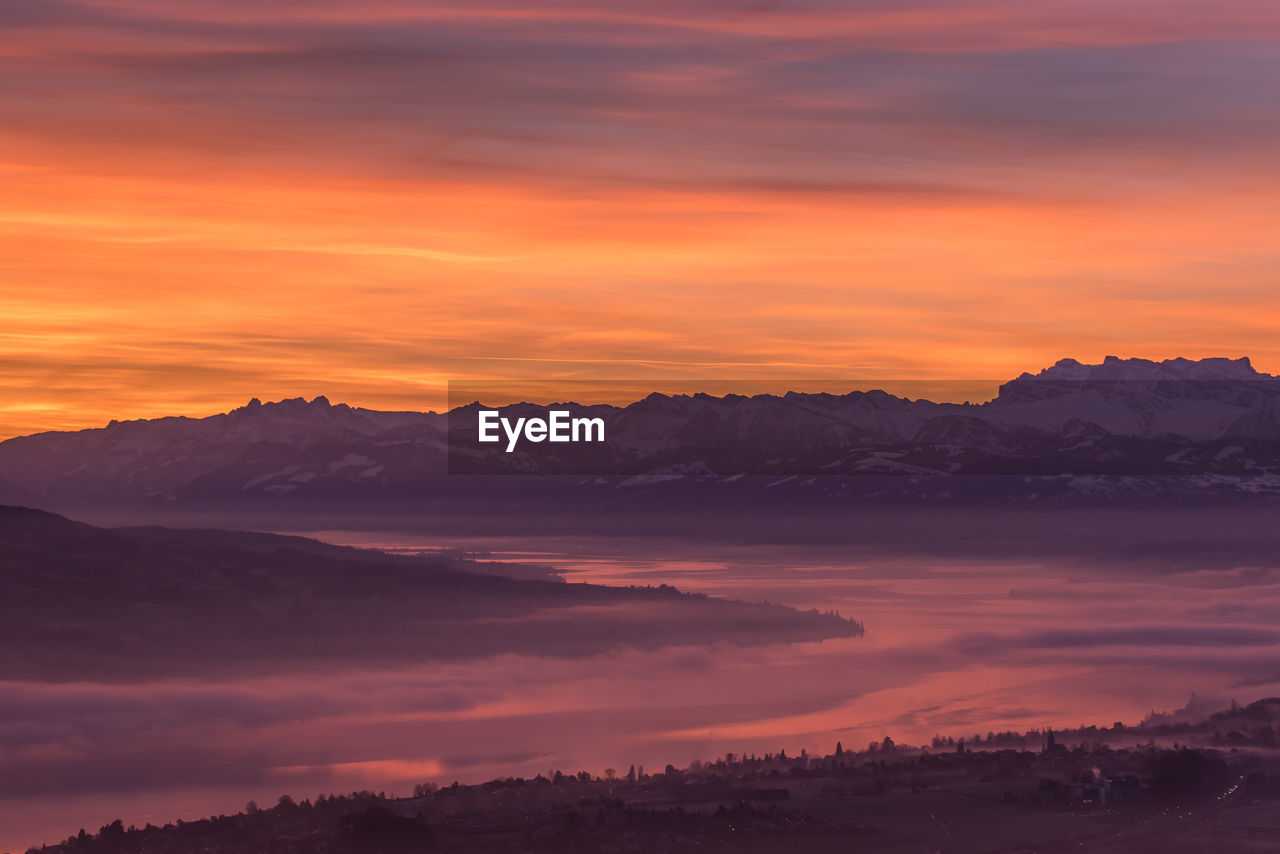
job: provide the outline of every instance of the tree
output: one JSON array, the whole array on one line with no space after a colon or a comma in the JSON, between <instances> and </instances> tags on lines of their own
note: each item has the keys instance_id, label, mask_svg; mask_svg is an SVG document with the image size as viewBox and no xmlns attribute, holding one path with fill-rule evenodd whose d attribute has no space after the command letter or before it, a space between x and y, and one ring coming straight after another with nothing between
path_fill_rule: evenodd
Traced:
<instances>
[{"instance_id":1,"label":"tree","mask_svg":"<svg viewBox=\"0 0 1280 854\"><path fill-rule=\"evenodd\" d=\"M842 746L842 742L838 741L835 749L834 756L838 759L843 757L844 752Z\"/></svg>"},{"instance_id":2,"label":"tree","mask_svg":"<svg viewBox=\"0 0 1280 854\"><path fill-rule=\"evenodd\" d=\"M1226 762L1213 754L1204 751L1187 749L1164 752L1157 756L1151 767L1153 789L1160 792L1184 795L1219 790L1231 779L1231 771Z\"/></svg>"},{"instance_id":3,"label":"tree","mask_svg":"<svg viewBox=\"0 0 1280 854\"><path fill-rule=\"evenodd\" d=\"M259 812L259 807L255 800L250 800L246 805L245 812L250 815L255 814Z\"/></svg>"},{"instance_id":4,"label":"tree","mask_svg":"<svg viewBox=\"0 0 1280 854\"><path fill-rule=\"evenodd\" d=\"M377 851L381 854L415 854L435 847L435 834L420 814L415 818L402 816L379 804L371 804L361 812L343 817L339 831L335 838L335 849L345 851Z\"/></svg>"}]
</instances>

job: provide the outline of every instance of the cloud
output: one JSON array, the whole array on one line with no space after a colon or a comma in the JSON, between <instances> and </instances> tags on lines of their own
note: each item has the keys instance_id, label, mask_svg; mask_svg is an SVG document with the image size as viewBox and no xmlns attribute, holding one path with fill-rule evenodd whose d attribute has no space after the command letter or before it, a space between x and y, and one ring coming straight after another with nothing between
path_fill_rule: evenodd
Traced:
<instances>
[{"instance_id":1,"label":"cloud","mask_svg":"<svg viewBox=\"0 0 1280 854\"><path fill-rule=\"evenodd\" d=\"M1217 647L1269 647L1280 645L1280 631L1260 628L1213 626L1152 625L1131 627L1088 627L1076 629L1051 630L999 636L979 633L958 637L954 644L960 649L973 654L981 654L1002 649L1066 649L1121 646L1210 648Z\"/></svg>"}]
</instances>

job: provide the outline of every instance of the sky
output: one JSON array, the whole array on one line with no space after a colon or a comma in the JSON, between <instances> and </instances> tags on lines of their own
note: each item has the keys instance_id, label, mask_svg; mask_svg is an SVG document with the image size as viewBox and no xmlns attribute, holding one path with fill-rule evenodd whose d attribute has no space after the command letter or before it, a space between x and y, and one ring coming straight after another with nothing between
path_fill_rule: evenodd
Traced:
<instances>
[{"instance_id":1,"label":"sky","mask_svg":"<svg viewBox=\"0 0 1280 854\"><path fill-rule=\"evenodd\" d=\"M113 418L213 414L256 398L315 397L379 408L439 408L449 379L675 379L1008 378L1064 358L1250 356L1258 369L1280 372L1276 223L1280 212L1280 7L1270 0L700 2L429 2L323 0L220 2L0 0L0 414L0 436L100 425Z\"/></svg>"}]
</instances>

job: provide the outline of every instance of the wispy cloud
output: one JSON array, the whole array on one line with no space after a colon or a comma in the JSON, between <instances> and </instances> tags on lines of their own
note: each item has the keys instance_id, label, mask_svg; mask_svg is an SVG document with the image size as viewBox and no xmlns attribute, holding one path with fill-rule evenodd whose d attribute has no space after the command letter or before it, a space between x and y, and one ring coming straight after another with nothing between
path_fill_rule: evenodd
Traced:
<instances>
[{"instance_id":1,"label":"wispy cloud","mask_svg":"<svg viewBox=\"0 0 1280 854\"><path fill-rule=\"evenodd\" d=\"M19 37L0 56L0 164L7 192L0 228L0 303L19 321L5 330L10 405L0 433L99 423L180 404L192 414L226 408L251 395L322 393L358 404L440 405L445 376L536 375L545 361L575 361L602 379L651 363L694 377L730 365L738 377L799 365L813 376L1005 376L1071 356L1251 354L1262 369L1280 369L1272 328L1280 309L1273 283L1277 118L1266 106L1280 97L1280 16L1270 2L1025 3L967 0L901 3L524 3L175 3L52 1L0 4L0 23ZM262 389L199 368L279 332L311 347L253 345ZM61 393L32 397L51 371L80 370L65 349L73 325L80 359L130 377L63 376ZM411 362L384 360L405 339L416 339Z\"/></svg>"}]
</instances>

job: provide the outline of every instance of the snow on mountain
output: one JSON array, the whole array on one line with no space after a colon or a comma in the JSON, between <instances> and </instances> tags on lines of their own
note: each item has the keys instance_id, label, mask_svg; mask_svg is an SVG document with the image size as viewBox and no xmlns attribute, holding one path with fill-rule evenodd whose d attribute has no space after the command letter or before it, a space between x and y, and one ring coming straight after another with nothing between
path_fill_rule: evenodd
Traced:
<instances>
[{"instance_id":1,"label":"snow on mountain","mask_svg":"<svg viewBox=\"0 0 1280 854\"><path fill-rule=\"evenodd\" d=\"M489 473L667 474L698 473L729 477L739 474L985 473L1123 475L1178 474L1215 477L1280 472L1280 379L1255 370L1247 359L1149 360L1109 357L1097 366L1066 359L1036 374L1024 374L1002 386L996 399L978 405L909 400L875 390L840 394L728 395L652 395L625 406L572 407L577 415L606 419L609 441L601 445L531 445L509 455L478 446L457 457L457 448L475 437L474 404L451 413L385 412L332 404L323 397L250 404L206 418L175 417L112 423L104 428L21 437L0 443L0 477L29 494L70 502L137 501L186 502L303 498L323 502L415 499L446 502L462 492L496 490L495 484L446 477L452 436L456 460L497 464ZM511 416L544 414L546 407L525 404L503 408Z\"/></svg>"},{"instance_id":2,"label":"snow on mountain","mask_svg":"<svg viewBox=\"0 0 1280 854\"><path fill-rule=\"evenodd\" d=\"M356 448L382 441L394 446L398 438L407 443L426 441L442 452L444 416L435 413L387 412L355 408L319 397L309 402L299 398L264 404L257 400L227 413L202 418L172 417L112 423L105 427L71 432L51 432L16 438L0 443L0 472L28 490L90 496L124 493L146 494L161 498L178 492L215 484L227 486L243 473L237 487L253 480L264 489L281 475L298 481L309 468L332 471L350 467L340 463ZM361 472L378 465L367 453L370 462Z\"/></svg>"},{"instance_id":3,"label":"snow on mountain","mask_svg":"<svg viewBox=\"0 0 1280 854\"><path fill-rule=\"evenodd\" d=\"M1248 359L1209 358L1196 361L1179 358L1157 362L1108 356L1101 365L1085 365L1067 358L1035 375L1025 373L1001 387L997 398L983 406L984 416L1003 423L1055 430L1072 421L1092 422L1112 434L1130 436L1179 436L1198 441L1244 434L1256 438L1280 438L1280 433L1269 429L1280 412L1280 378L1254 370Z\"/></svg>"},{"instance_id":4,"label":"snow on mountain","mask_svg":"<svg viewBox=\"0 0 1280 854\"><path fill-rule=\"evenodd\" d=\"M1007 385L1027 380L1113 381L1134 381L1139 382L1172 381L1267 380L1276 378L1272 375L1259 372L1253 368L1248 356L1235 359L1216 357L1192 360L1180 357L1157 362L1139 358L1124 359L1113 355L1106 356L1100 365L1087 365L1070 358L1065 358L1035 375L1024 373Z\"/></svg>"}]
</instances>

